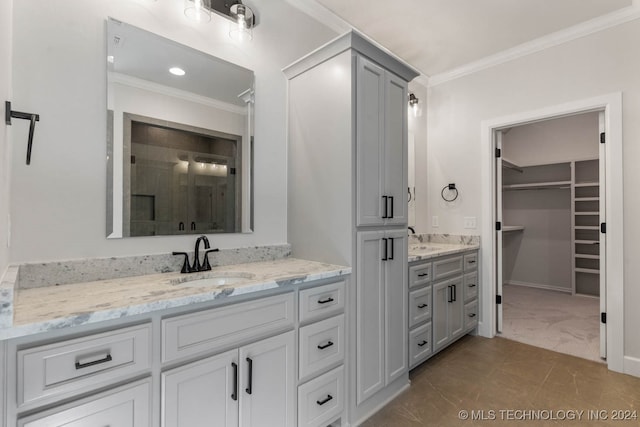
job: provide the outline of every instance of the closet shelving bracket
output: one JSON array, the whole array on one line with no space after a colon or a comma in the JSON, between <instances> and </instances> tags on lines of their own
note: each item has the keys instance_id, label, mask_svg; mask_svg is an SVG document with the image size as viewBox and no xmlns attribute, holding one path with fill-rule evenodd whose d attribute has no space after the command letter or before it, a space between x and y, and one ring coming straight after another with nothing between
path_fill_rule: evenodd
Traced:
<instances>
[{"instance_id":1,"label":"closet shelving bracket","mask_svg":"<svg viewBox=\"0 0 640 427\"><path fill-rule=\"evenodd\" d=\"M21 112L12 110L11 103L10 101L5 101L5 121L6 125L12 125L12 118L28 120L30 121L28 141L26 159L26 164L30 165L34 131L36 122L40 120L39 114Z\"/></svg>"}]
</instances>

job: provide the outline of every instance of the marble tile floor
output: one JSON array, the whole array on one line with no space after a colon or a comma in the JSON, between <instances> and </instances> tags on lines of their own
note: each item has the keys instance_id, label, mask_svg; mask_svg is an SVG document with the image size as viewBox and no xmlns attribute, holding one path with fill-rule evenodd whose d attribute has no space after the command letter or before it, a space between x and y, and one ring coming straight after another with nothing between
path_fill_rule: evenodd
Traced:
<instances>
[{"instance_id":1,"label":"marble tile floor","mask_svg":"<svg viewBox=\"0 0 640 427\"><path fill-rule=\"evenodd\" d=\"M600 344L599 299L585 296L573 296L569 294L555 291L521 286L505 285L503 289L503 326L502 337L543 348L600 362Z\"/></svg>"},{"instance_id":2,"label":"marble tile floor","mask_svg":"<svg viewBox=\"0 0 640 427\"><path fill-rule=\"evenodd\" d=\"M640 426L640 378L608 371L603 364L497 337L490 339L468 335L410 372L411 387L363 424L362 427L483 426L488 427L505 425L529 427L558 426ZM617 416L626 420L612 419ZM628 419L635 414L637 419Z\"/></svg>"}]
</instances>

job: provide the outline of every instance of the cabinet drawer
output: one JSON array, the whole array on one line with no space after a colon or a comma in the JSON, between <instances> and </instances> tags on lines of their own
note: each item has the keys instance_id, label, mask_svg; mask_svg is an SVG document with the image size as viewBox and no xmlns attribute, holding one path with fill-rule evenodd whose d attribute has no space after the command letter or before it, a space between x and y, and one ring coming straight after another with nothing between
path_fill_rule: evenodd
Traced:
<instances>
[{"instance_id":1,"label":"cabinet drawer","mask_svg":"<svg viewBox=\"0 0 640 427\"><path fill-rule=\"evenodd\" d=\"M432 350L431 339L432 341L432 325L430 322L410 331L409 337L410 353L410 367L413 368L427 358L431 354Z\"/></svg>"},{"instance_id":2,"label":"cabinet drawer","mask_svg":"<svg viewBox=\"0 0 640 427\"><path fill-rule=\"evenodd\" d=\"M468 330L472 329L476 327L478 322L478 305L477 300L469 303L464 306L464 330Z\"/></svg>"},{"instance_id":3,"label":"cabinet drawer","mask_svg":"<svg viewBox=\"0 0 640 427\"><path fill-rule=\"evenodd\" d=\"M299 332L300 336L299 343L300 348L299 375L301 381L316 374L325 369L333 365L341 363L344 359L344 315L340 315L301 328Z\"/></svg>"},{"instance_id":4,"label":"cabinet drawer","mask_svg":"<svg viewBox=\"0 0 640 427\"><path fill-rule=\"evenodd\" d=\"M345 301L345 280L339 282L302 290L299 294L299 313L300 323L308 322L314 320L343 312Z\"/></svg>"},{"instance_id":5,"label":"cabinet drawer","mask_svg":"<svg viewBox=\"0 0 640 427\"><path fill-rule=\"evenodd\" d=\"M416 290L409 293L409 327L412 327L422 322L430 319L433 311L431 310L432 304L431 300L432 298L432 290L431 285L422 289Z\"/></svg>"},{"instance_id":6,"label":"cabinet drawer","mask_svg":"<svg viewBox=\"0 0 640 427\"><path fill-rule=\"evenodd\" d=\"M463 270L463 256L456 256L454 257L437 260L433 262L433 279L436 280L460 274Z\"/></svg>"},{"instance_id":7,"label":"cabinet drawer","mask_svg":"<svg viewBox=\"0 0 640 427\"><path fill-rule=\"evenodd\" d=\"M464 271L468 271L472 270L477 269L477 267L478 255L476 251L475 253L467 254L464 255Z\"/></svg>"},{"instance_id":8,"label":"cabinet drawer","mask_svg":"<svg viewBox=\"0 0 640 427\"><path fill-rule=\"evenodd\" d=\"M150 412L151 379L147 379L121 387L90 397L23 418L18 419L17 427L49 427L118 426L151 427Z\"/></svg>"},{"instance_id":9,"label":"cabinet drawer","mask_svg":"<svg viewBox=\"0 0 640 427\"><path fill-rule=\"evenodd\" d=\"M332 422L336 419L341 416L344 409L344 368L341 366L303 385L298 388L298 427L323 427Z\"/></svg>"},{"instance_id":10,"label":"cabinet drawer","mask_svg":"<svg viewBox=\"0 0 640 427\"><path fill-rule=\"evenodd\" d=\"M464 301L467 302L473 299L477 298L478 292L478 277L477 272L473 272L464 275L463 284Z\"/></svg>"},{"instance_id":11,"label":"cabinet drawer","mask_svg":"<svg viewBox=\"0 0 640 427\"><path fill-rule=\"evenodd\" d=\"M259 338L271 332L277 332L294 326L294 309L293 292L284 294L218 308L213 308L205 311L163 319L162 324L162 362L168 362L185 357L207 352L212 353L221 348L240 344L255 338Z\"/></svg>"},{"instance_id":12,"label":"cabinet drawer","mask_svg":"<svg viewBox=\"0 0 640 427\"><path fill-rule=\"evenodd\" d=\"M411 288L426 284L430 282L432 278L432 267L431 263L422 264L416 265L409 267L409 287Z\"/></svg>"},{"instance_id":13,"label":"cabinet drawer","mask_svg":"<svg viewBox=\"0 0 640 427\"><path fill-rule=\"evenodd\" d=\"M115 382L120 378L138 373L150 368L151 360L151 325L147 324L93 335L89 336L21 350L17 352L18 371L18 407L46 397L72 392L89 387L93 389L101 383Z\"/></svg>"}]
</instances>

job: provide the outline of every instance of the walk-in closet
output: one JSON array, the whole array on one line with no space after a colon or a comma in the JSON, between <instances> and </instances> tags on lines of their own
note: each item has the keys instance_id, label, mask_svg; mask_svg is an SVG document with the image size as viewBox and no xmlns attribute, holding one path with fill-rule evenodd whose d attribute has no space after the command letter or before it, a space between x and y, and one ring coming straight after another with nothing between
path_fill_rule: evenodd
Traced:
<instances>
[{"instance_id":1,"label":"walk-in closet","mask_svg":"<svg viewBox=\"0 0 640 427\"><path fill-rule=\"evenodd\" d=\"M502 130L501 184L502 240L503 326L502 335L507 338L593 360L601 360L600 347L600 285L601 242L600 215L601 205L600 154L600 128L602 119L597 111L533 123Z\"/></svg>"}]
</instances>

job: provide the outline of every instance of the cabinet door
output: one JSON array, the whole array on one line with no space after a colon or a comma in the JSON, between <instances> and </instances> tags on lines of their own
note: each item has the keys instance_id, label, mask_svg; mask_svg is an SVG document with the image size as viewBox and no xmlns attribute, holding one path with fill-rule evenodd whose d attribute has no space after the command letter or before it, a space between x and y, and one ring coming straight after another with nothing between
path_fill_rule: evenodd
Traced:
<instances>
[{"instance_id":1,"label":"cabinet door","mask_svg":"<svg viewBox=\"0 0 640 427\"><path fill-rule=\"evenodd\" d=\"M251 344L240 348L239 354L240 360L240 410L239 415L241 427L270 427L274 426L289 427L294 427L296 395L295 384L295 348L294 331L286 333ZM214 423L209 425L218 425Z\"/></svg>"},{"instance_id":2,"label":"cabinet door","mask_svg":"<svg viewBox=\"0 0 640 427\"><path fill-rule=\"evenodd\" d=\"M384 221L384 211L388 206L383 198L384 184L383 180L384 144L385 135L384 131L385 115L384 99L385 83L385 70L362 57L358 57L356 80L356 103L357 107L356 120L356 160L357 225L382 225ZM397 201L406 203L406 198Z\"/></svg>"},{"instance_id":3,"label":"cabinet door","mask_svg":"<svg viewBox=\"0 0 640 427\"><path fill-rule=\"evenodd\" d=\"M384 231L371 231L357 233L356 320L356 342L357 346L356 355L356 382L357 404L362 403L385 386L384 347L385 278L382 258L385 250L383 243Z\"/></svg>"},{"instance_id":4,"label":"cabinet door","mask_svg":"<svg viewBox=\"0 0 640 427\"><path fill-rule=\"evenodd\" d=\"M449 316L449 334L451 339L455 339L462 335L464 331L464 309L463 286L463 280L461 276L450 280L450 287L451 285L453 294L452 298L453 300L449 305L448 318Z\"/></svg>"},{"instance_id":5,"label":"cabinet door","mask_svg":"<svg viewBox=\"0 0 640 427\"><path fill-rule=\"evenodd\" d=\"M236 378L238 366L238 350L234 350L196 362L162 373L162 427L200 427L211 426L230 427L238 425L238 392L236 388Z\"/></svg>"},{"instance_id":6,"label":"cabinet door","mask_svg":"<svg viewBox=\"0 0 640 427\"><path fill-rule=\"evenodd\" d=\"M385 369L386 385L405 373L408 368L408 360L407 299L408 290L407 267L407 236L404 230L387 232L385 236L388 240L389 252L387 261L383 261L385 272Z\"/></svg>"},{"instance_id":7,"label":"cabinet door","mask_svg":"<svg viewBox=\"0 0 640 427\"><path fill-rule=\"evenodd\" d=\"M433 348L434 352L439 350L445 346L449 341L449 322L448 317L450 294L450 281L445 281L433 285L433 300L432 304L433 312L432 317L433 339Z\"/></svg>"},{"instance_id":8,"label":"cabinet door","mask_svg":"<svg viewBox=\"0 0 640 427\"><path fill-rule=\"evenodd\" d=\"M407 82L391 73L387 72L385 76L385 138L384 161L384 184L383 195L389 197L388 219L385 220L387 225L406 225L408 221L407 187L408 183L408 177L407 122L407 101L408 97L407 88Z\"/></svg>"}]
</instances>

